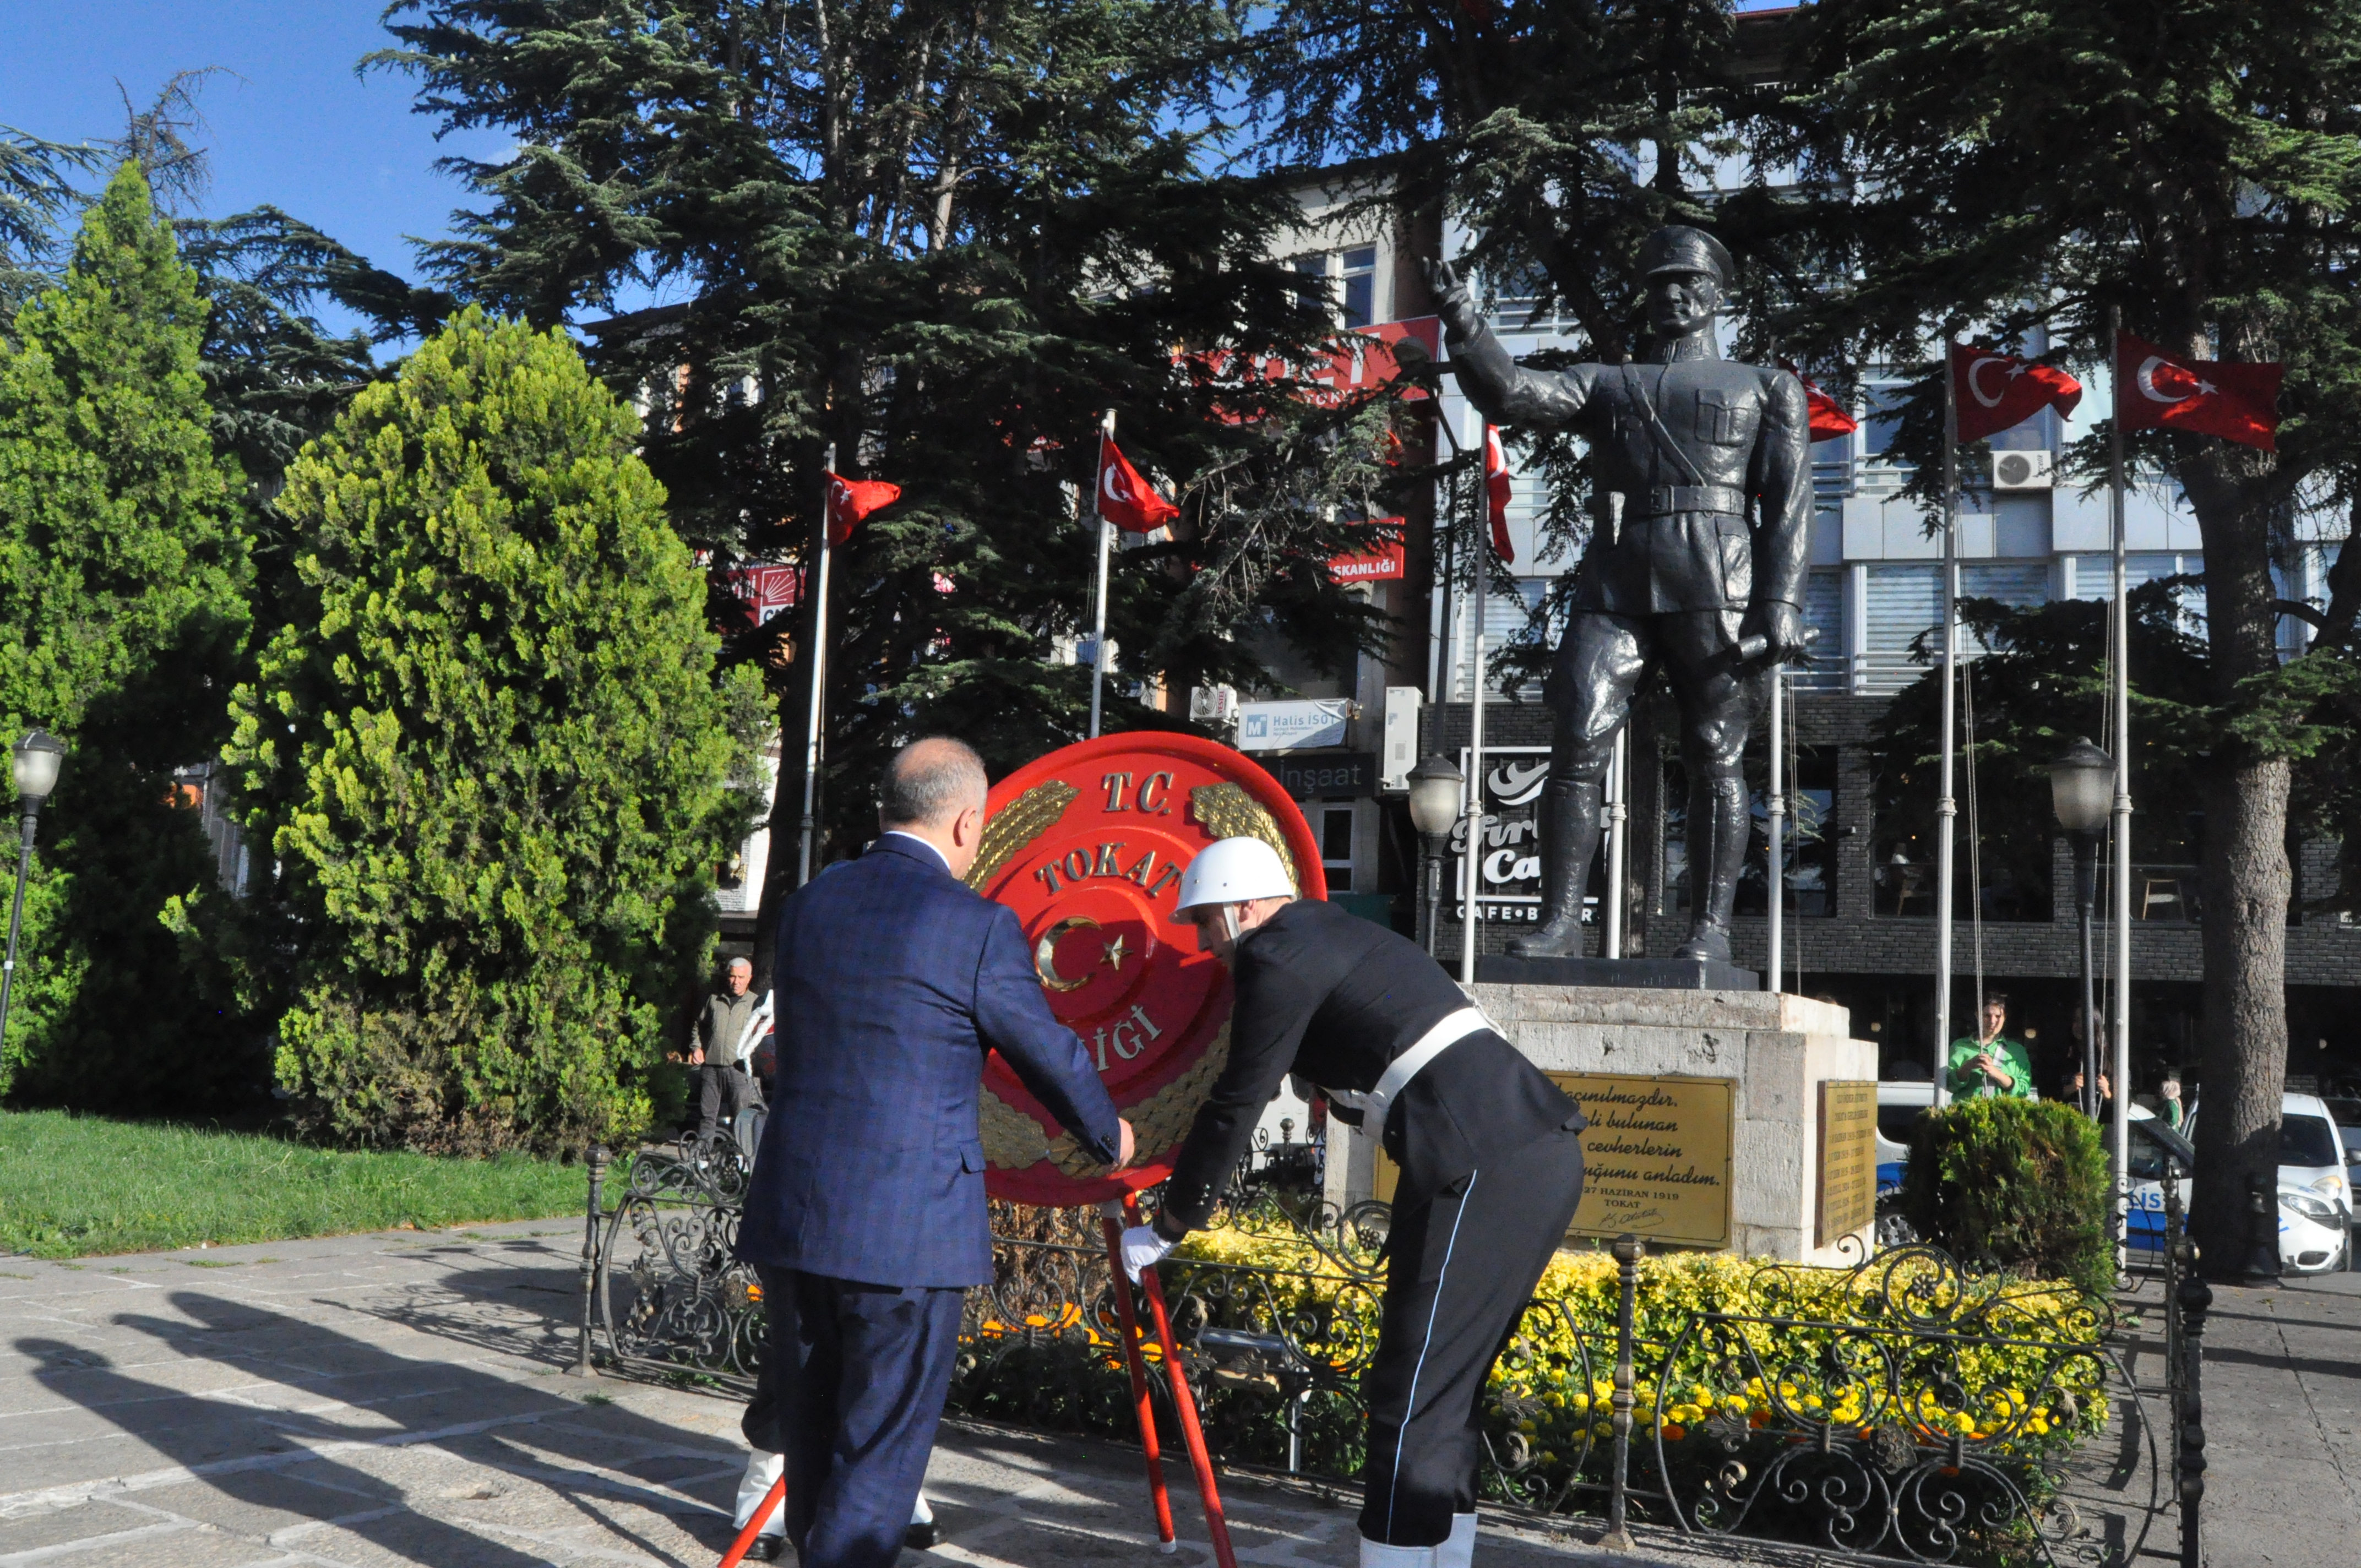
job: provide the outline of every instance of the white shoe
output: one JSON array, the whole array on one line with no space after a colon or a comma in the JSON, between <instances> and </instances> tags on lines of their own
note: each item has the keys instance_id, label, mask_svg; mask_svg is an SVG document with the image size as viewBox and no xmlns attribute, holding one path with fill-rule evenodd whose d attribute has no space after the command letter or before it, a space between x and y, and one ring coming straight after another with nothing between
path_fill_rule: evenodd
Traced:
<instances>
[{"instance_id":1,"label":"white shoe","mask_svg":"<svg viewBox=\"0 0 2361 1568\"><path fill-rule=\"evenodd\" d=\"M1454 1514L1449 1536L1433 1549L1435 1555L1435 1568L1472 1568L1472 1559L1476 1542L1477 1518L1474 1513Z\"/></svg>"},{"instance_id":2,"label":"white shoe","mask_svg":"<svg viewBox=\"0 0 2361 1568\"><path fill-rule=\"evenodd\" d=\"M1399 1546L1378 1542L1363 1535L1360 1539L1359 1568L1437 1568L1438 1547L1433 1546Z\"/></svg>"},{"instance_id":3,"label":"white shoe","mask_svg":"<svg viewBox=\"0 0 2361 1568\"><path fill-rule=\"evenodd\" d=\"M784 1471L784 1454L756 1450L752 1453L738 1489L733 1516L733 1529L742 1530L757 1507L761 1505ZM785 1535L784 1506L773 1509L758 1534L763 1538Z\"/></svg>"}]
</instances>

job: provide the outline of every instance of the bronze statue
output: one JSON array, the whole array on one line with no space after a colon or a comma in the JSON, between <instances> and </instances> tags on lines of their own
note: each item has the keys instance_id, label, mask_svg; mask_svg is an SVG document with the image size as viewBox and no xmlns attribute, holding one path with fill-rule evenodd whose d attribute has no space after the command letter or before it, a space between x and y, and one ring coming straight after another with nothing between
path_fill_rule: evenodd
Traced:
<instances>
[{"instance_id":1,"label":"bronze statue","mask_svg":"<svg viewBox=\"0 0 2361 1568\"><path fill-rule=\"evenodd\" d=\"M1620 526L1592 541L1578 572L1574 618L1555 653L1543 693L1555 719L1551 771L1542 806L1543 895L1539 929L1510 940L1510 954L1526 958L1580 957L1583 894L1601 830L1603 781L1634 692L1657 664L1665 666L1680 710L1690 792L1687 828L1693 926L1678 959L1730 962L1730 920L1748 842L1751 815L1741 750L1766 690L1765 671L1803 651L1800 608L1812 503L1806 395L1793 374L1722 360L1712 330L1733 266L1721 243L1697 228L1669 225L1650 236L1641 249L1653 347L1642 363L1584 364L1553 374L1519 367L1495 339L1447 262L1429 271L1460 387L1490 421L1507 426L1569 428L1589 440L1602 487L1621 496Z\"/></svg>"}]
</instances>

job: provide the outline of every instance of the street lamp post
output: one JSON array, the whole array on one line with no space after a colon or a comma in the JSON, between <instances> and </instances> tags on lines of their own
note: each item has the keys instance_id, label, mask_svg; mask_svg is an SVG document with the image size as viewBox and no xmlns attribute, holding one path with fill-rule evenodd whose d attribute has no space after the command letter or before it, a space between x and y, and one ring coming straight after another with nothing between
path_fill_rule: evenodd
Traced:
<instances>
[{"instance_id":1,"label":"street lamp post","mask_svg":"<svg viewBox=\"0 0 2361 1568\"><path fill-rule=\"evenodd\" d=\"M65 749L61 742L45 731L34 729L13 748L12 773L19 796L21 818L21 842L5 966L0 968L0 1042L4 1042L7 1007L16 959L25 893L39 810L54 788Z\"/></svg>"},{"instance_id":2,"label":"street lamp post","mask_svg":"<svg viewBox=\"0 0 2361 1568\"><path fill-rule=\"evenodd\" d=\"M2082 1109L2095 1119L2099 1105L2098 1045L2093 971L2092 924L2096 892L2095 861L2098 842L2113 806L2115 769L2114 759L2085 738L2078 738L2050 767L2054 809L2058 822L2072 839L2075 864L2075 888L2080 928L2082 1035Z\"/></svg>"},{"instance_id":3,"label":"street lamp post","mask_svg":"<svg viewBox=\"0 0 2361 1568\"><path fill-rule=\"evenodd\" d=\"M1423 947L1433 956L1439 916L1441 869L1450 829L1458 817L1465 780L1459 770L1440 755L1428 755L1409 772L1409 810L1423 849L1422 887L1424 894Z\"/></svg>"}]
</instances>

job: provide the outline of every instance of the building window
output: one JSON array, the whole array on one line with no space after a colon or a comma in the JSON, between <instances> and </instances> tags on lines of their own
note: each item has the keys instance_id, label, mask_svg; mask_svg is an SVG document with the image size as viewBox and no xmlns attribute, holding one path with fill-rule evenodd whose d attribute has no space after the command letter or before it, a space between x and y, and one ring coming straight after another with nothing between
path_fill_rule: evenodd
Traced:
<instances>
[{"instance_id":1,"label":"building window","mask_svg":"<svg viewBox=\"0 0 2361 1568\"><path fill-rule=\"evenodd\" d=\"M1797 747L1793 756L1795 775L1788 783L1790 810L1784 836L1786 912L1801 917L1828 917L1835 916L1835 867L1833 850L1838 759L1834 747ZM1663 774L1664 879L1670 911L1688 911L1691 894L1686 840L1687 789L1685 769L1677 757L1667 757ZM1753 827L1733 911L1740 915L1763 916L1768 908L1769 864L1767 775L1764 758L1750 754L1748 763Z\"/></svg>"},{"instance_id":2,"label":"building window","mask_svg":"<svg viewBox=\"0 0 2361 1568\"><path fill-rule=\"evenodd\" d=\"M1342 258L1344 324L1348 329L1368 326L1375 319L1375 276L1377 251L1373 246L1345 250Z\"/></svg>"},{"instance_id":3,"label":"building window","mask_svg":"<svg viewBox=\"0 0 2361 1568\"><path fill-rule=\"evenodd\" d=\"M1323 871L1330 894L1354 891L1353 842L1354 809L1349 804L1315 807Z\"/></svg>"}]
</instances>

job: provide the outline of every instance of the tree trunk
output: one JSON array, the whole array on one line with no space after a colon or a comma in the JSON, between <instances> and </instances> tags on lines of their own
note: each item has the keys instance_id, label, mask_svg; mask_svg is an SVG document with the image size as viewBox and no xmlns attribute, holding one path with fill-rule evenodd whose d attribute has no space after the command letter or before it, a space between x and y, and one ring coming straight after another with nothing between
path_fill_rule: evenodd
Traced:
<instances>
[{"instance_id":1,"label":"tree trunk","mask_svg":"<svg viewBox=\"0 0 2361 1568\"><path fill-rule=\"evenodd\" d=\"M2202 1023L2202 1113L2197 1131L2198 1155L2191 1221L2207 1274L2226 1279L2245 1273L2253 1250L2246 1190L2250 1172L2271 1175L2274 1196L2268 1232L2276 1247L2276 1185L2282 1098L2286 1077L2285 937L2290 883L2285 840L2291 764L2283 759L2219 760L2207 774L2202 872L2204 1003Z\"/></svg>"},{"instance_id":2,"label":"tree trunk","mask_svg":"<svg viewBox=\"0 0 2361 1568\"><path fill-rule=\"evenodd\" d=\"M2201 877L2204 997L2201 1041L2202 1111L2190 1221L2206 1274L2224 1278L2243 1275L2253 1255L2246 1189L2250 1174L2273 1177L2268 1246L2276 1247L2276 1175L2287 1048L2284 957L2291 879L2285 848L2291 763L2224 733L2204 769ZM2240 683L2276 671L2277 591L2270 578L2270 540L2284 501L2273 486L2274 457L2206 438L2182 437L2186 459L2176 466L2199 521L2203 543L2213 698L2226 717L2244 707Z\"/></svg>"}]
</instances>

